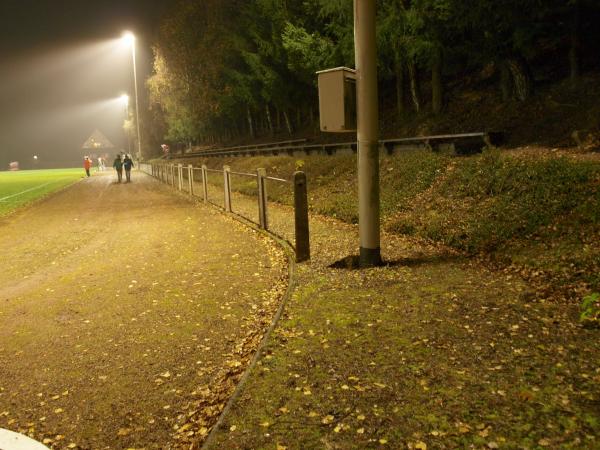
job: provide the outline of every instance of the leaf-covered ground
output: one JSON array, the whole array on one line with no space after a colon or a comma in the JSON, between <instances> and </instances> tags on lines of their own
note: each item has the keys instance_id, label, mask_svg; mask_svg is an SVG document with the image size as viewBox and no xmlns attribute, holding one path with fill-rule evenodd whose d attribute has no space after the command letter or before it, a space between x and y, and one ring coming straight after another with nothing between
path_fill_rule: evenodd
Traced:
<instances>
[{"instance_id":1,"label":"leaf-covered ground","mask_svg":"<svg viewBox=\"0 0 600 450\"><path fill-rule=\"evenodd\" d=\"M493 272L447 248L427 244L417 239L384 234L382 252L390 266L359 271L329 267L357 251L358 242L356 228L328 218L314 216L311 221L312 261L298 267L297 286L273 339L250 374L249 381L210 445L210 449L401 448L417 449L484 448L558 448L591 449L600 447L600 348L596 345L600 332L579 326L577 306L552 298L540 297L531 286L513 273ZM290 208L271 206L270 215L273 230L292 239ZM255 209L255 202L236 195L233 209L251 215Z\"/></svg>"},{"instance_id":2,"label":"leaf-covered ground","mask_svg":"<svg viewBox=\"0 0 600 450\"><path fill-rule=\"evenodd\" d=\"M206 206L195 207L145 175L134 173L133 184L114 184L112 175L94 176L33 206L0 220L0 427L27 434L54 449L190 448L190 441L207 434L240 377L278 306L288 281L284 255L271 241Z\"/></svg>"}]
</instances>

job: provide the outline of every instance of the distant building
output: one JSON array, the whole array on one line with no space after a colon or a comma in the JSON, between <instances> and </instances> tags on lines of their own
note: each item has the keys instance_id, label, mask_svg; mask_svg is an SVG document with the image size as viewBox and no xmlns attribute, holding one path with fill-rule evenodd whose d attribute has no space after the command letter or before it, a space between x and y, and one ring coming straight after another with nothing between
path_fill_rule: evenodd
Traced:
<instances>
[{"instance_id":1,"label":"distant building","mask_svg":"<svg viewBox=\"0 0 600 450\"><path fill-rule=\"evenodd\" d=\"M82 150L97 150L95 151L114 149L115 147L107 137L97 129L96 129L88 139L84 143L82 146ZM94 153L92 152L86 152L89 153Z\"/></svg>"}]
</instances>

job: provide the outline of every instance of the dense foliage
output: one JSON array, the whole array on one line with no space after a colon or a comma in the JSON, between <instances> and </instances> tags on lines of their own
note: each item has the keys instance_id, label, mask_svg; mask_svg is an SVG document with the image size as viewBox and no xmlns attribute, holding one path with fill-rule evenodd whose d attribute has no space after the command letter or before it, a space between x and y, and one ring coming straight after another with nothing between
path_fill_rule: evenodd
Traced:
<instances>
[{"instance_id":1,"label":"dense foliage","mask_svg":"<svg viewBox=\"0 0 600 450\"><path fill-rule=\"evenodd\" d=\"M200 143L226 140L233 137L254 136L284 130L291 134L297 129L314 124L318 112L315 71L336 66L353 66L353 8L351 0L180 0L164 19L154 47L154 72L147 84L150 94L154 130L165 128L166 139L173 142ZM526 100L534 91L536 79L546 77L578 79L581 69L597 63L598 31L592 26L600 16L600 8L595 0L377 0L379 69L383 96L393 97L397 116L419 113L423 109L437 114L444 108L444 91L448 82L472 74L497 82L504 100Z\"/></svg>"}]
</instances>

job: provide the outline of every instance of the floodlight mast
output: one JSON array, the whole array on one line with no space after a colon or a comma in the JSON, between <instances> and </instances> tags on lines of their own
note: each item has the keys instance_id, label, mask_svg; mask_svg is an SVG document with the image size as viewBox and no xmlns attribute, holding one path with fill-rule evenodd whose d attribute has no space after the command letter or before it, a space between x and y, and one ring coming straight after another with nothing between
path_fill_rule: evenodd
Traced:
<instances>
[{"instance_id":1,"label":"floodlight mast","mask_svg":"<svg viewBox=\"0 0 600 450\"><path fill-rule=\"evenodd\" d=\"M382 261L380 246L380 203L379 180L379 156L378 141L379 129L378 106L377 65L376 27L376 2L372 0L354 0L354 13L355 51L357 86L357 120L358 166L359 225L360 247L360 267L370 267L380 265Z\"/></svg>"},{"instance_id":2,"label":"floodlight mast","mask_svg":"<svg viewBox=\"0 0 600 450\"><path fill-rule=\"evenodd\" d=\"M129 113L129 95L125 94L122 94L119 98L120 102L123 104L125 116L125 121L129 121L130 118ZM127 127L126 132L127 137L127 141L128 153L131 153L131 135L129 127Z\"/></svg>"},{"instance_id":3,"label":"floodlight mast","mask_svg":"<svg viewBox=\"0 0 600 450\"><path fill-rule=\"evenodd\" d=\"M132 51L133 72L134 80L135 103L136 117L136 126L138 149L137 154L138 162L142 157L141 132L140 134L139 108L138 91L137 77L136 58L136 47L135 43L136 39L134 34L128 31L123 33L122 41L127 45L131 47Z\"/></svg>"}]
</instances>

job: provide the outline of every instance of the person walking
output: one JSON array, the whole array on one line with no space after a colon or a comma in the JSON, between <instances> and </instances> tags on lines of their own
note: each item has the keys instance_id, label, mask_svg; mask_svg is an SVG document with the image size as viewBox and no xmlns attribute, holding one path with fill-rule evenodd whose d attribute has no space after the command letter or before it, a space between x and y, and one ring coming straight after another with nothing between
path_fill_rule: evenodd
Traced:
<instances>
[{"instance_id":1,"label":"person walking","mask_svg":"<svg viewBox=\"0 0 600 450\"><path fill-rule=\"evenodd\" d=\"M117 154L117 155L113 163L113 168L116 170L118 179L118 183L122 183L123 167L123 162L120 154Z\"/></svg>"},{"instance_id":2,"label":"person walking","mask_svg":"<svg viewBox=\"0 0 600 450\"><path fill-rule=\"evenodd\" d=\"M90 177L90 169L92 165L92 159L87 156L85 156L84 159L84 167L87 177Z\"/></svg>"},{"instance_id":3,"label":"person walking","mask_svg":"<svg viewBox=\"0 0 600 450\"><path fill-rule=\"evenodd\" d=\"M127 183L131 182L131 170L134 165L133 160L132 160L130 155L126 154L124 159L123 164L125 171L126 177L126 181Z\"/></svg>"}]
</instances>

